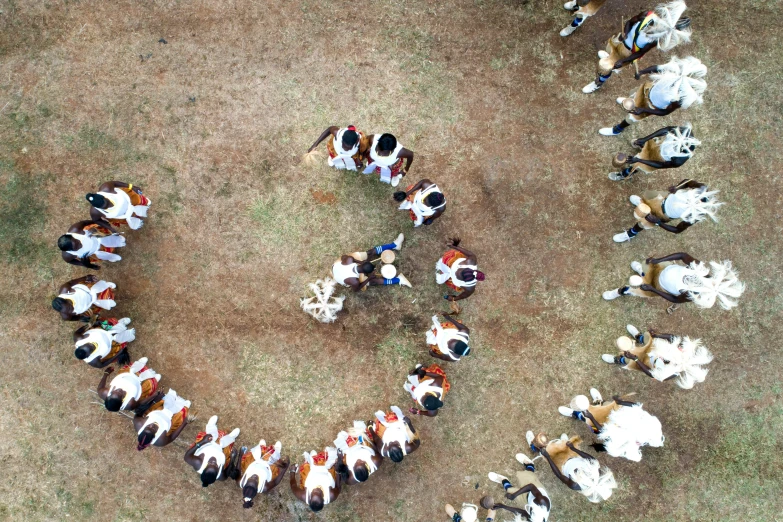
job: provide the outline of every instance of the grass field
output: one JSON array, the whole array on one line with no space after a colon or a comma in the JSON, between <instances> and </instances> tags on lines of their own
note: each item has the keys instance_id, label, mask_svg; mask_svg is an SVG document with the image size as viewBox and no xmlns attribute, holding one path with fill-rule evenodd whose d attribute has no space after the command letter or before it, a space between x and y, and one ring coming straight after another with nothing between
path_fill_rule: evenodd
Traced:
<instances>
[{"instance_id":1,"label":"grass field","mask_svg":"<svg viewBox=\"0 0 783 522\"><path fill-rule=\"evenodd\" d=\"M0 325L0 464L0 520L160 520L409 521L446 520L442 505L502 496L486 472L513 473L526 430L589 435L586 428L558 415L556 408L594 385L606 395L635 391L664 427L666 447L646 450L641 464L602 456L621 484L609 502L593 506L541 467L556 521L782 521L783 461L780 352L781 274L782 98L778 1L689 2L694 41L677 53L697 55L710 69L704 105L663 118L649 118L618 138L600 138L596 130L623 118L614 100L638 85L628 69L590 97L579 91L593 77L597 51L626 18L653 4L614 0L567 40L556 33L571 20L557 0L487 0L223 2L119 2L0 0ZM396 467L388 463L366 484L348 489L319 516L294 500L286 483L245 511L239 488L226 482L204 489L181 455L211 414L219 414L222 429L240 426L243 446L280 439L291 460L331 442L338 431L390 404L410 405L401 386L409 368L428 359L423 335L434 312L448 309L433 278L434 263L454 235L476 254L487 279L465 304L461 319L473 330L471 357L446 369L454 386L439 417L413 419L423 438L421 450ZM147 357L168 386L192 401L198 419L173 446L138 453L130 420L105 412L93 393L101 374L72 357L72 324L59 321L49 304L59 284L86 273L61 261L54 242L67 226L88 216L84 194L111 178L139 184L154 202L144 229L129 233L122 261L99 272L118 286L116 317L131 317L138 334L131 355ZM392 131L417 155L408 179L432 178L445 191L450 207L434 226L413 230L405 212L398 212L389 187L361 175L302 164L301 156L325 127L351 123L368 132ZM664 300L603 301L599 294L628 278L630 261L682 251L704 260L732 259L748 288L736 311L702 310L686 306L668 316ZM401 230L407 235L399 266L415 287L378 289L347 298L345 315L334 325L316 324L298 309L307 284L326 274L336 256L390 241ZM701 338L716 356L706 382L687 392L601 363L628 322ZM702 223L678 236L655 229L624 245L612 244L611 236L634 223L627 197L646 189L663 189L687 177L711 184L726 202L718 223ZM605 179L615 152L629 152L632 139L689 120L703 145L683 168L619 183ZM669 59L653 50L644 67Z\"/></svg>"}]
</instances>

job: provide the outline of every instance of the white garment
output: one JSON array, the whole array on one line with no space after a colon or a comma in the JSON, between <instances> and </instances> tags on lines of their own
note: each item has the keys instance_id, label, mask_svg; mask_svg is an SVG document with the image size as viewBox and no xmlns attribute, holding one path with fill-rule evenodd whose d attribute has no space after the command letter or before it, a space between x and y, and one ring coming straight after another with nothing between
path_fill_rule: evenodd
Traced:
<instances>
[{"instance_id":1,"label":"white garment","mask_svg":"<svg viewBox=\"0 0 783 522\"><path fill-rule=\"evenodd\" d=\"M121 344L131 342L135 340L135 328L127 328L127 325L131 323L131 318L122 318L108 330L111 334L114 341Z\"/></svg>"},{"instance_id":2,"label":"white garment","mask_svg":"<svg viewBox=\"0 0 783 522\"><path fill-rule=\"evenodd\" d=\"M112 262L120 261L122 257L116 254L100 250L101 247L108 248L113 248L124 247L126 244L125 237L119 234L112 234L108 236L100 237L88 230L84 230L85 234L71 233L66 234L81 242L81 246L79 250L75 251L66 252L78 258L88 257L93 255L99 259Z\"/></svg>"},{"instance_id":3,"label":"white garment","mask_svg":"<svg viewBox=\"0 0 783 522\"><path fill-rule=\"evenodd\" d=\"M422 225L425 219L434 215L436 211L444 207L446 203L445 201L440 205L434 208L427 206L424 202L425 198L432 193L442 193L437 185L433 184L425 189L419 190L414 194L412 202L407 199L402 202L399 207L400 210L411 210L417 218L414 222L414 227L418 227Z\"/></svg>"},{"instance_id":4,"label":"white garment","mask_svg":"<svg viewBox=\"0 0 783 522\"><path fill-rule=\"evenodd\" d=\"M666 197L662 205L664 213L671 219L677 219L682 217L689 209L688 203L689 199L688 195L688 191L678 191Z\"/></svg>"},{"instance_id":5,"label":"white garment","mask_svg":"<svg viewBox=\"0 0 783 522\"><path fill-rule=\"evenodd\" d=\"M581 468L591 466L590 461L583 457L572 457L564 463L562 468L561 473L567 477L573 480L574 478L574 474L577 470Z\"/></svg>"},{"instance_id":6,"label":"white garment","mask_svg":"<svg viewBox=\"0 0 783 522\"><path fill-rule=\"evenodd\" d=\"M634 38L636 36L636 32L639 26L644 20L643 20L634 24L624 40L624 44L628 49L633 50ZM637 47L641 49L648 45L652 40L645 34L644 30L639 32L638 38L636 41Z\"/></svg>"},{"instance_id":7,"label":"white garment","mask_svg":"<svg viewBox=\"0 0 783 522\"><path fill-rule=\"evenodd\" d=\"M524 509L529 513L532 513L533 509L537 509L546 513L547 518L551 510L544 505L538 504L535 501L535 495L530 491L527 496L527 502ZM546 498L549 503L551 509L551 500L546 490L542 487L537 487L541 495Z\"/></svg>"},{"instance_id":8,"label":"white garment","mask_svg":"<svg viewBox=\"0 0 783 522\"><path fill-rule=\"evenodd\" d=\"M680 295L686 291L687 286L683 280L686 276L695 274L692 270L685 266L674 264L667 266L659 273L658 283L661 288L667 292L675 296Z\"/></svg>"},{"instance_id":9,"label":"white garment","mask_svg":"<svg viewBox=\"0 0 783 522\"><path fill-rule=\"evenodd\" d=\"M268 460L264 459L265 454L262 453L261 446L266 446L266 441L262 439L259 444L249 451L253 456L254 460L246 469L240 481L240 487L244 487L248 480L254 475L259 477L258 491L262 492L266 484L272 480L272 472L271 465L278 461L280 457L281 444L280 441L276 442L273 453L270 455Z\"/></svg>"},{"instance_id":10,"label":"white garment","mask_svg":"<svg viewBox=\"0 0 783 522\"><path fill-rule=\"evenodd\" d=\"M344 286L350 286L345 283L346 278L359 278L358 265L357 263L352 263L348 265L344 265L341 260L334 263L332 272L335 281Z\"/></svg>"},{"instance_id":11,"label":"white garment","mask_svg":"<svg viewBox=\"0 0 783 522\"><path fill-rule=\"evenodd\" d=\"M465 268L477 270L477 265L461 265L468 259L464 258L460 258L453 262L451 268L443 262L441 257L436 264L436 282L439 284L443 284L450 280L456 286L460 288L471 287L475 286L478 280L477 279L467 282L460 280L456 277L458 270Z\"/></svg>"},{"instance_id":12,"label":"white garment","mask_svg":"<svg viewBox=\"0 0 783 522\"><path fill-rule=\"evenodd\" d=\"M371 459L377 454L371 444L365 423L361 421L354 421L354 426L345 431L339 432L334 442L335 447L341 451L345 457L346 464L355 479L354 468L357 461L361 460L366 464L370 474L374 473L377 468ZM359 440L349 447L347 440L349 436Z\"/></svg>"},{"instance_id":13,"label":"white garment","mask_svg":"<svg viewBox=\"0 0 783 522\"><path fill-rule=\"evenodd\" d=\"M305 502L309 504L311 493L314 489L319 489L323 492L324 506L330 502L330 489L336 486L335 480L330 471L336 462L337 458L337 452L335 448L330 447L326 449L328 457L325 465L316 465L312 457L316 455L316 450L309 453L304 452L304 459L309 465L309 471L305 479L304 484L306 495Z\"/></svg>"},{"instance_id":14,"label":"white garment","mask_svg":"<svg viewBox=\"0 0 783 522\"><path fill-rule=\"evenodd\" d=\"M67 293L58 295L58 297L73 302L74 314L81 314L87 311L94 305L104 309L109 310L115 306L116 302L111 299L96 299L100 293L109 288L117 288L114 283L103 281L99 281L91 287L81 284L72 285L72 291Z\"/></svg>"},{"instance_id":15,"label":"white garment","mask_svg":"<svg viewBox=\"0 0 783 522\"><path fill-rule=\"evenodd\" d=\"M403 455L407 456L406 444L412 442L414 437L404 420L404 416L399 407L391 405L390 410L397 416L398 420L391 422L387 421L384 411L377 411L375 415L378 421L386 428L381 438L383 444L381 453L383 457L388 457L388 445L396 441L400 445Z\"/></svg>"},{"instance_id":16,"label":"white garment","mask_svg":"<svg viewBox=\"0 0 783 522\"><path fill-rule=\"evenodd\" d=\"M85 363L89 363L97 359L101 359L107 356L111 351L113 338L111 333L99 327L88 330L84 333L85 337L75 342L75 348L78 348L87 344L94 344L96 347L88 357L83 359Z\"/></svg>"},{"instance_id":17,"label":"white garment","mask_svg":"<svg viewBox=\"0 0 783 522\"><path fill-rule=\"evenodd\" d=\"M88 232L87 234L69 233L65 234L80 242L81 246L77 251L67 251L67 253L79 258L87 257L91 256L100 250L101 244L99 239Z\"/></svg>"},{"instance_id":18,"label":"white garment","mask_svg":"<svg viewBox=\"0 0 783 522\"><path fill-rule=\"evenodd\" d=\"M108 219L125 220L131 229L135 230L139 229L143 225L143 221L137 217L133 217L134 214L141 217L147 217L148 205L137 205L135 206L131 204L130 196L124 191L116 188L114 193L102 192L97 193L113 203L111 207L107 209L97 209Z\"/></svg>"},{"instance_id":19,"label":"white garment","mask_svg":"<svg viewBox=\"0 0 783 522\"><path fill-rule=\"evenodd\" d=\"M678 91L662 83L655 83L651 88L649 92L649 102L656 108L661 109L665 109L672 103L679 100Z\"/></svg>"},{"instance_id":20,"label":"white garment","mask_svg":"<svg viewBox=\"0 0 783 522\"><path fill-rule=\"evenodd\" d=\"M436 345L441 353L448 356L455 361L459 360L461 356L458 356L452 352L449 346L449 342L453 340L461 341L468 344L469 340L468 334L461 332L455 328L443 328L439 320L437 315L432 317L433 326L437 333L433 333L432 330L428 330L426 336L426 342L430 345Z\"/></svg>"},{"instance_id":21,"label":"white garment","mask_svg":"<svg viewBox=\"0 0 783 522\"><path fill-rule=\"evenodd\" d=\"M353 148L348 151L343 150L343 135L349 129L345 128L340 128L334 137L333 143L334 149L337 155L335 158L328 158L328 165L341 170L345 169L355 171L356 169L356 164L352 156L358 153L360 144L358 140Z\"/></svg>"},{"instance_id":22,"label":"white garment","mask_svg":"<svg viewBox=\"0 0 783 522\"><path fill-rule=\"evenodd\" d=\"M443 388L434 384L435 380L431 377L425 377L424 380L420 381L417 375L408 375L408 382L404 384L404 389L409 392L411 396L417 403L423 407L421 400L426 394L434 393L439 400L442 396Z\"/></svg>"},{"instance_id":23,"label":"white garment","mask_svg":"<svg viewBox=\"0 0 783 522\"><path fill-rule=\"evenodd\" d=\"M212 458L215 458L218 466L218 470L217 479L221 476L222 471L225 464L226 458L221 446L217 443L213 440L200 447L194 454L195 457L203 456L202 464L197 472L200 474L205 470Z\"/></svg>"},{"instance_id":24,"label":"white garment","mask_svg":"<svg viewBox=\"0 0 783 522\"><path fill-rule=\"evenodd\" d=\"M388 156L380 156L376 151L377 143L380 138L380 134L375 134L369 150L369 154L371 161L363 171L364 174L370 174L374 172L377 166L380 170L380 181L387 183L391 183L391 167L397 162L399 153L403 147L398 141L397 146Z\"/></svg>"},{"instance_id":25,"label":"white garment","mask_svg":"<svg viewBox=\"0 0 783 522\"><path fill-rule=\"evenodd\" d=\"M223 452L223 448L230 446L236 439L240 432L240 428L235 428L232 432L220 438L217 426L218 415L213 415L208 421L204 432L213 439L197 450L194 456L204 456L201 467L198 471L199 475L205 470L210 459L214 457L218 464L218 471L217 478L220 478L225 461L225 455Z\"/></svg>"},{"instance_id":26,"label":"white garment","mask_svg":"<svg viewBox=\"0 0 783 522\"><path fill-rule=\"evenodd\" d=\"M154 445L162 434L168 432L171 428L173 416L179 412L184 408L189 408L192 402L182 399L173 389L169 389L163 399L163 409L151 411L147 414L145 422L136 434L140 434L149 425L156 424L158 428L154 437L150 444Z\"/></svg>"},{"instance_id":27,"label":"white garment","mask_svg":"<svg viewBox=\"0 0 783 522\"><path fill-rule=\"evenodd\" d=\"M141 383L148 379L154 379L159 382L162 376L156 373L155 370L149 368L142 371L148 360L146 357L136 361L130 366L129 371L118 375L111 381L108 392L110 395L113 390L118 389L125 391L125 395L120 409L125 409L128 404L132 399L137 400L141 397L142 389Z\"/></svg>"},{"instance_id":28,"label":"white garment","mask_svg":"<svg viewBox=\"0 0 783 522\"><path fill-rule=\"evenodd\" d=\"M112 341L120 344L127 343L135 340L135 329L128 329L127 325L132 321L128 318L123 318L114 325L108 330L98 327L93 328L85 332L86 337L80 340L75 342L75 348L91 343L95 343L97 347L84 361L88 364L97 358L104 358L109 354L112 348Z\"/></svg>"}]
</instances>

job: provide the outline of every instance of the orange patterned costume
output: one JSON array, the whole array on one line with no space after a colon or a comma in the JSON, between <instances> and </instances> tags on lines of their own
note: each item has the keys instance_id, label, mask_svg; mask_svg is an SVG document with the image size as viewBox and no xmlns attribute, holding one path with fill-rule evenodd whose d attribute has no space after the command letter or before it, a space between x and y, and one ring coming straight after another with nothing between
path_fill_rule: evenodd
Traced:
<instances>
[{"instance_id":1,"label":"orange patterned costume","mask_svg":"<svg viewBox=\"0 0 783 522\"><path fill-rule=\"evenodd\" d=\"M170 435L180 427L187 418L189 408L183 407L180 411L174 414L171 420L171 426L167 433ZM160 400L151 406L147 411L147 413L154 411L163 409L164 405L164 401Z\"/></svg>"},{"instance_id":2,"label":"orange patterned costume","mask_svg":"<svg viewBox=\"0 0 783 522\"><path fill-rule=\"evenodd\" d=\"M442 321L440 324L443 329L455 329L454 325L449 322ZM437 344L428 345L431 350L437 354L444 355L440 350ZM432 331L433 335L437 335L437 330L433 327ZM455 323L456 322L460 324L463 324L462 321L455 319ZM444 387L444 395L445 393L445 385ZM445 372L444 374L443 374L445 379Z\"/></svg>"},{"instance_id":3,"label":"orange patterned costume","mask_svg":"<svg viewBox=\"0 0 783 522\"><path fill-rule=\"evenodd\" d=\"M467 257L460 252L452 249L446 252L441 259L442 262L450 268L453 264L453 263L460 259L464 259ZM457 287L450 279L445 282L446 286L458 293L464 292L464 288Z\"/></svg>"},{"instance_id":4,"label":"orange patterned costume","mask_svg":"<svg viewBox=\"0 0 783 522\"><path fill-rule=\"evenodd\" d=\"M251 451L247 451L241 458L240 467L240 476L244 476L245 473L250 464L254 462L255 458ZM261 446L261 451L263 456L263 460L268 460L275 452L275 446ZM280 473L280 467L277 465L270 465L272 477L271 483L274 483L277 479ZM309 463L308 468L309 470Z\"/></svg>"},{"instance_id":5,"label":"orange patterned costume","mask_svg":"<svg viewBox=\"0 0 783 522\"><path fill-rule=\"evenodd\" d=\"M310 464L306 462L299 466L299 487L305 490L305 482L310 470ZM328 458L328 454L323 451L318 453L312 457L314 463L320 466L325 464ZM335 468L333 467L328 470L332 476L336 481L336 475Z\"/></svg>"},{"instance_id":6,"label":"orange patterned costume","mask_svg":"<svg viewBox=\"0 0 783 522\"><path fill-rule=\"evenodd\" d=\"M115 187L115 191L123 191L128 195L130 199L131 205L136 206L140 205L145 206L150 206L150 200L145 196L136 192L132 188L128 187ZM109 222L113 227L118 227L126 223L126 219L110 219Z\"/></svg>"},{"instance_id":7,"label":"orange patterned costume","mask_svg":"<svg viewBox=\"0 0 783 522\"><path fill-rule=\"evenodd\" d=\"M139 404L144 401L156 393L159 385L158 381L154 378L148 378L141 382L141 395L138 400ZM131 365L124 365L117 373L118 375L130 372ZM140 374L149 369L147 366L143 366L137 373ZM162 400L160 403L162 408Z\"/></svg>"},{"instance_id":8,"label":"orange patterned costume","mask_svg":"<svg viewBox=\"0 0 783 522\"><path fill-rule=\"evenodd\" d=\"M222 450L226 459L226 463L229 463L231 459L231 454L235 443L231 443L231 444L221 449ZM203 431L197 434L196 438L194 443L190 446L191 448L200 442L208 433ZM212 442L217 442L225 436L227 435L227 432L218 429L218 438L213 440Z\"/></svg>"}]
</instances>

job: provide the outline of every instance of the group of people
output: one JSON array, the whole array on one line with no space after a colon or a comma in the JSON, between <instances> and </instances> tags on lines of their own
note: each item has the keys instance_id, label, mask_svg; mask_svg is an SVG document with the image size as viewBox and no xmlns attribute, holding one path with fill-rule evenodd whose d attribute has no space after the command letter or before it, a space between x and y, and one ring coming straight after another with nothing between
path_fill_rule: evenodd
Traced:
<instances>
[{"instance_id":1,"label":"group of people","mask_svg":"<svg viewBox=\"0 0 783 522\"><path fill-rule=\"evenodd\" d=\"M212 416L183 457L199 475L202 487L230 479L239 485L244 508L251 508L257 495L273 491L288 472L291 491L314 512L337 499L343 487L366 482L388 459L397 464L420 447L421 439L409 416L435 417L444 405L451 385L441 365L416 364L402 384L414 403L405 414L397 405L376 412L372 421L355 421L321 450L305 452L297 465L283 454L281 441L269 446L264 439L250 449L236 444L240 428L227 432L218 428L218 416ZM52 304L63 320L86 323L74 332L74 356L104 372L96 390L108 412L131 411L139 451L151 446L164 447L176 440L188 424L191 404L174 390L160 390L161 375L151 368L146 357L133 360L127 347L136 337L129 318L112 318L105 314L114 308L116 285L90 274L63 284ZM542 457L559 480L594 503L609 498L617 484L611 471L583 449L580 436L551 438L528 431L525 438L532 457L521 451L515 458L523 468L515 473L515 481L491 471L488 479L501 485L509 501L525 495L522 508L498 503L486 496L481 502L491 521L498 509L514 513L521 520L546 521L552 506L550 496L539 479L534 461ZM607 301L623 296L662 297L675 305L691 301L703 308L734 308L744 289L729 261L704 264L688 254L678 253L631 264L634 274L626 285L602 294ZM66 263L98 271L102 263L122 260L117 251L127 245L120 228L141 229L151 201L137 186L112 180L86 196L91 218L74 224L56 241ZM661 423L629 394L606 401L594 387L588 396L578 395L558 412L586 424L595 435L594 450L639 462L643 446L660 447L665 443ZM628 324L628 335L617 339L617 355L603 354L602 361L689 389L705 379L712 356L700 340L651 330L643 333ZM430 356L446 363L456 363L470 354L470 329L454 316L460 312L456 302L470 297L485 276L477 267L477 256L454 238L435 266L436 282L450 289L443 297L452 305L452 314L434 315L424 341ZM649 74L651 78L627 97L616 100L629 113L624 121L599 133L613 136L650 115L665 115L703 101L705 67L697 58L687 57L636 72L636 79ZM686 4L676 0L630 19L600 54L598 78L583 90L591 93L602 87L610 76L656 47L665 52L690 39L690 20L682 16ZM381 181L397 187L412 165L413 152L403 147L392 134L365 134L352 126L326 128L308 152L326 140L329 167L378 175ZM616 243L628 242L642 231L659 227L676 234L707 218L713 219L722 204L705 184L686 179L664 191L647 191L630 197L636 224L613 238ZM640 150L636 155L617 154L613 163L619 170L608 175L613 181L630 180L635 173L682 167L699 145L690 124L665 127L632 143ZM400 233L393 242L339 257L331 268L334 281L357 292L372 286L412 286L402 273L387 277L377 268L402 248L406 236ZM425 178L393 194L401 210L408 210L414 227L430 225L444 214L447 200L438 185ZM566 37L602 6L605 0L577 0L566 3L566 9L577 11L575 20L561 34ZM449 504L445 509L453 521L478 519L478 506L466 503L459 512Z\"/></svg>"},{"instance_id":2,"label":"group of people","mask_svg":"<svg viewBox=\"0 0 783 522\"><path fill-rule=\"evenodd\" d=\"M353 425L338 433L334 441L321 451L305 453L300 464L292 466L289 458L282 455L282 443L269 445L263 439L251 449L235 444L241 429L226 432L218 428L218 416L212 416L185 453L184 460L199 474L202 486L206 487L217 481L233 480L240 486L244 508L252 508L255 496L274 490L289 471L291 491L314 511L318 511L337 498L343 485L352 486L366 481L388 459L397 464L420 447L421 440L411 420L397 405L377 411L373 422L354 421ZM128 345L135 340L135 329L129 327L131 318L112 318L106 313L115 307L115 284L91 274L70 281L62 285L51 305L63 320L84 322L73 334L75 358L104 371L96 390L107 411L131 411L139 452L151 446L164 447L175 441L190 422L189 413L192 404L171 388L164 393L160 386L161 374L152 369L146 356L135 360L130 356ZM116 262L121 259L116 250L127 245L121 227L139 230L152 202L139 187L118 180L102 184L96 193L87 194L91 219L75 223L56 241L67 263L99 271L103 262ZM409 372L402 386L414 402L407 415L436 416L450 388L445 372L438 364L418 365ZM358 291L377 284L411 285L401 274L390 282L372 277L373 263L389 250L400 250L405 236L401 234L392 243L342 257L334 267L335 276L341 283ZM483 274L477 270L475 255L460 246L456 238L449 243L451 248L438 263L438 279L456 292L455 300L468 297ZM442 320L435 315L432 328L425 335L429 353L442 361L454 362L469 354L469 329L450 315L444 314ZM440 210L417 222L423 205L437 201L438 187L426 179L407 189L398 200L410 203L414 226L430 223L442 213L444 199Z\"/></svg>"},{"instance_id":3,"label":"group of people","mask_svg":"<svg viewBox=\"0 0 783 522\"><path fill-rule=\"evenodd\" d=\"M507 477L495 472L488 473L489 480L503 486L508 501L524 494L525 504L521 507L498 503L490 496L483 497L479 505L487 510L486 521L492 521L500 509L514 514L516 520L547 521L552 502L536 473L535 459L543 458L560 481L592 502L599 502L610 497L617 483L611 470L581 448L583 438L564 434L554 440L528 430L525 440L534 458L519 452L515 458L524 469L517 471L515 484ZM684 252L630 264L635 273L624 286L603 293L603 299L611 300L624 296L661 297L672 303L670 313L681 303L692 302L702 308L712 308L716 303L725 309L734 308L745 289L729 261L704 263ZM597 389L590 388L590 399L583 395L575 396L569 405L557 408L560 414L585 423L594 434L593 450L637 462L642 458L641 447L662 447L665 439L660 421L629 394L605 401ZM689 389L706 378L707 367L714 357L699 339L649 330L643 333L630 323L626 328L629 335L616 339L617 354L602 354L602 361L644 374L660 382L672 380L682 389ZM635 71L636 80L647 75L651 78L626 97L616 98L627 114L624 121L598 131L603 136L616 135L648 116L664 116L702 102L707 68L695 57L675 58L665 64ZM600 51L597 78L582 90L591 93L603 87L612 74L637 61L654 48L667 51L691 39L691 19L682 16L687 7L683 1L673 1L628 19L620 33L609 39L605 51ZM616 243L628 242L642 231L658 227L678 235L707 217L715 221L717 211L723 204L706 184L685 179L663 191L647 191L629 198L634 208L635 225L612 237ZM618 153L611 163L619 170L608 174L611 181L631 180L634 174L681 167L702 143L695 137L691 124L666 126L632 143L640 151L633 155ZM565 3L564 8L575 13L573 23L561 31L561 36L568 36L603 6L606 0L575 0ZM459 511L451 505L446 505L446 513L455 522L475 522L478 518L479 506L466 502Z\"/></svg>"}]
</instances>

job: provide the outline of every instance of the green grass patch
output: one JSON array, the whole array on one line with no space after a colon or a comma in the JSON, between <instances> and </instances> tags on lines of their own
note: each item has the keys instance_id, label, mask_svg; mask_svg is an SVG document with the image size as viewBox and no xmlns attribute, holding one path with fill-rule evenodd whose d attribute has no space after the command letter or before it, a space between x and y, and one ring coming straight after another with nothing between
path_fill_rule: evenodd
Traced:
<instances>
[{"instance_id":1,"label":"green grass patch","mask_svg":"<svg viewBox=\"0 0 783 522\"><path fill-rule=\"evenodd\" d=\"M41 240L47 213L46 199L42 194L43 177L39 176L26 176L13 169L13 162L1 162L0 167L0 174L12 167L10 175L0 188L0 256L5 262L38 267L49 263L51 259L52 246Z\"/></svg>"}]
</instances>

